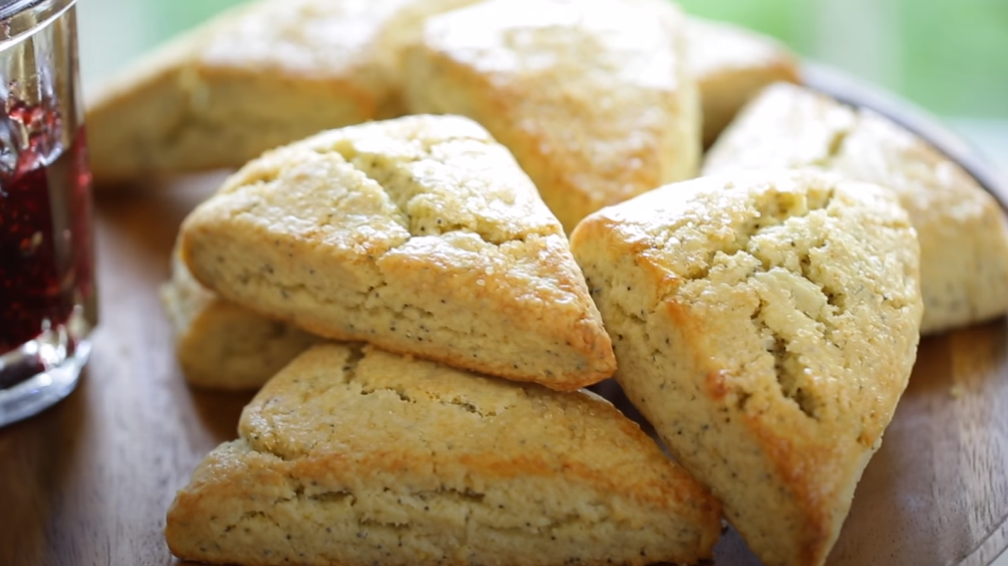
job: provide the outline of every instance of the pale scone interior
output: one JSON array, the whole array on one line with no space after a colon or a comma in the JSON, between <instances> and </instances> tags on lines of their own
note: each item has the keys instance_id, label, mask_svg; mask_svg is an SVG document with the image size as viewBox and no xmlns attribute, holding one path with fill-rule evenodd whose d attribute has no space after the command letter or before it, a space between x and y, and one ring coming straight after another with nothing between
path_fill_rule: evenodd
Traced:
<instances>
[{"instance_id":1,"label":"pale scone interior","mask_svg":"<svg viewBox=\"0 0 1008 566\"><path fill-rule=\"evenodd\" d=\"M886 190L817 173L776 171L704 178L663 188L587 217L572 234L572 246L613 339L618 362L617 381L658 432L674 456L724 502L726 517L766 564L822 564L848 512L856 483L891 419L915 359L922 305L918 285L918 245L906 214Z\"/></svg>"},{"instance_id":2,"label":"pale scone interior","mask_svg":"<svg viewBox=\"0 0 1008 566\"><path fill-rule=\"evenodd\" d=\"M307 351L267 384L242 414L239 440L221 445L197 468L189 485L179 493L168 514L166 537L173 552L182 558L219 563L264 564L283 563L360 565L395 564L643 564L659 561L692 563L709 556L720 529L719 508L706 490L666 458L654 442L604 400L587 393L556 393L535 385L519 385L365 347L325 344Z\"/></svg>"}]
</instances>

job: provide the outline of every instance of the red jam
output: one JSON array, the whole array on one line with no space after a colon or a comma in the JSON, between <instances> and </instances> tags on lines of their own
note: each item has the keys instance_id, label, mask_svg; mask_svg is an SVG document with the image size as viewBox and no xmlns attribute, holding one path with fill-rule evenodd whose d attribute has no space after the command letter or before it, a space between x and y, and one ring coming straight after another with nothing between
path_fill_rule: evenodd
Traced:
<instances>
[{"instance_id":1,"label":"red jam","mask_svg":"<svg viewBox=\"0 0 1008 566\"><path fill-rule=\"evenodd\" d=\"M53 146L52 132L59 131L59 118L54 112L16 105L7 111L7 133L14 122L19 132L27 132L26 149L20 151L13 166L0 167L0 355L36 337L48 328L65 322L76 305L94 294L91 231L91 179L88 165L84 129L77 130L69 148Z\"/></svg>"}]
</instances>

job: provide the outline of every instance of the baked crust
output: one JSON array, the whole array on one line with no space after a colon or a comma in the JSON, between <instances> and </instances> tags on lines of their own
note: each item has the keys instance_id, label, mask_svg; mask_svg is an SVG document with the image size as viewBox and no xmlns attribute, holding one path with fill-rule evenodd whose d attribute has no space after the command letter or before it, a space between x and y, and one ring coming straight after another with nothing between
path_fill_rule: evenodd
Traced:
<instances>
[{"instance_id":1,"label":"baked crust","mask_svg":"<svg viewBox=\"0 0 1008 566\"><path fill-rule=\"evenodd\" d=\"M918 284L918 246L907 216L889 190L812 171L760 171L704 178L667 186L589 216L572 232L572 246L613 339L619 367L616 377L630 399L653 425L678 462L709 486L724 505L725 515L766 565L821 565L835 541L866 463L878 447L909 377L915 359L922 308Z\"/></svg>"},{"instance_id":2,"label":"baked crust","mask_svg":"<svg viewBox=\"0 0 1008 566\"><path fill-rule=\"evenodd\" d=\"M218 446L197 468L189 485L178 493L167 515L166 537L172 552L180 558L212 563L338 565L514 565L690 563L709 557L720 529L720 508L706 490L665 457L656 444L607 402L589 393L558 393L533 385L518 385L364 347L324 344L307 351L268 383L242 413L238 440Z\"/></svg>"},{"instance_id":3,"label":"baked crust","mask_svg":"<svg viewBox=\"0 0 1008 566\"><path fill-rule=\"evenodd\" d=\"M276 319L289 320L316 334L336 339L368 341L395 352L410 353L459 367L521 381L534 381L555 389L573 390L609 377L616 366L610 343L561 227L509 153L474 122L460 117L415 116L330 131L263 155L238 172L184 221L181 232L182 255L196 279L226 299Z\"/></svg>"},{"instance_id":4,"label":"baked crust","mask_svg":"<svg viewBox=\"0 0 1008 566\"><path fill-rule=\"evenodd\" d=\"M682 17L673 4L659 0L492 0L427 19L421 43L406 50L404 73L406 107L413 112L467 115L485 126L497 140L507 146L538 187L546 203L569 231L586 214L669 182L695 176L700 154L700 113L696 85L686 66Z\"/></svg>"},{"instance_id":5,"label":"baked crust","mask_svg":"<svg viewBox=\"0 0 1008 566\"><path fill-rule=\"evenodd\" d=\"M160 292L161 302L175 330L175 352L186 380L191 385L202 388L220 390L243 390L258 389L296 356L320 339L287 323L266 318L219 297L201 285L194 279L177 254L173 254L171 279L162 286Z\"/></svg>"},{"instance_id":6,"label":"baked crust","mask_svg":"<svg viewBox=\"0 0 1008 566\"><path fill-rule=\"evenodd\" d=\"M776 82L801 82L797 57L781 43L772 38L741 27L691 16L686 18L687 62L698 84L702 109L703 147L709 147L749 100L755 96L765 87Z\"/></svg>"},{"instance_id":7,"label":"baked crust","mask_svg":"<svg viewBox=\"0 0 1008 566\"><path fill-rule=\"evenodd\" d=\"M402 114L397 53L402 41L415 36L421 21L427 15L467 4L475 0L261 0L235 8L172 40L131 65L88 100L87 117L91 168L97 185L128 181L148 175L239 166L266 150L324 130Z\"/></svg>"},{"instance_id":8,"label":"baked crust","mask_svg":"<svg viewBox=\"0 0 1008 566\"><path fill-rule=\"evenodd\" d=\"M1004 215L996 200L962 169L919 138L885 118L866 110L854 110L822 95L794 85L778 84L767 89L745 109L738 119L708 153L703 172L710 174L750 168L819 166L833 170L854 179L875 183L893 190L908 213L918 234L921 250L921 287L925 306L922 333L936 333L1000 316L1008 311L1008 235Z\"/></svg>"}]
</instances>

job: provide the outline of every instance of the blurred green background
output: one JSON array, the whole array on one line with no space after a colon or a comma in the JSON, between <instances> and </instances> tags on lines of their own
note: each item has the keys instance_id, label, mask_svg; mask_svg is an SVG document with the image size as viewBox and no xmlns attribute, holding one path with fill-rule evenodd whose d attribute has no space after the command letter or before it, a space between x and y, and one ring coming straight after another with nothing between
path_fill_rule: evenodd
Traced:
<instances>
[{"instance_id":1,"label":"blurred green background","mask_svg":"<svg viewBox=\"0 0 1008 566\"><path fill-rule=\"evenodd\" d=\"M834 66L892 90L939 115L1008 169L1008 0L680 0L687 13L735 22L777 37L803 55ZM80 0L81 64L85 87L92 86L146 49L242 0Z\"/></svg>"}]
</instances>

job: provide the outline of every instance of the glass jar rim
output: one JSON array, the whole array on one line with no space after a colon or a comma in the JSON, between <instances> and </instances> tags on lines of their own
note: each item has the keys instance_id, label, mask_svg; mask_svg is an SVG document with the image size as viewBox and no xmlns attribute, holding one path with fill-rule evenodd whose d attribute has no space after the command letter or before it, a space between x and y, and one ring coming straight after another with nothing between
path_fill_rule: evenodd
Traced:
<instances>
[{"instance_id":1,"label":"glass jar rim","mask_svg":"<svg viewBox=\"0 0 1008 566\"><path fill-rule=\"evenodd\" d=\"M0 0L0 44L5 44L44 26L75 4L77 0Z\"/></svg>"}]
</instances>

